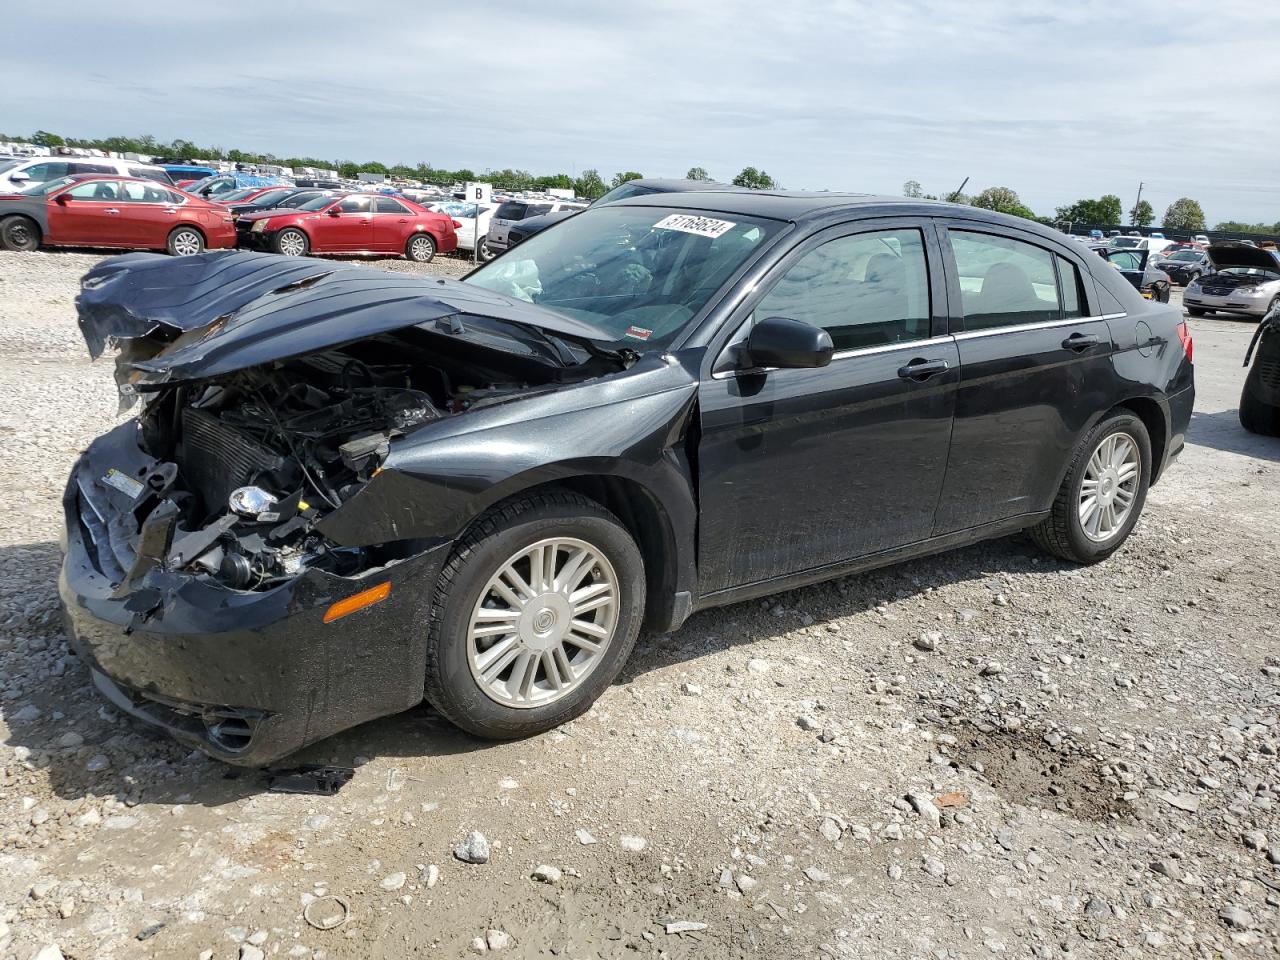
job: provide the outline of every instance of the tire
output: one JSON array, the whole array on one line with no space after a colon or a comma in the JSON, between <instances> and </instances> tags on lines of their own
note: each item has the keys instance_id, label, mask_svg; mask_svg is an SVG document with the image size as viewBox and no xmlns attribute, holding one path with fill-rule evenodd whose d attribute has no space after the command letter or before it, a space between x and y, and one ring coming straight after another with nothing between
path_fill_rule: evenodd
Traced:
<instances>
[{"instance_id":1,"label":"tire","mask_svg":"<svg viewBox=\"0 0 1280 960\"><path fill-rule=\"evenodd\" d=\"M613 515L593 501L567 491L521 496L491 510L476 520L442 570L431 607L427 641L425 697L436 710L467 732L490 739L516 739L546 731L582 715L615 679L633 649L645 608L644 562L634 540ZM613 582L613 605L586 613L600 630L611 624L613 632L594 656L567 635L558 648L580 672L561 693L555 692L545 660L535 662L532 652L559 636L559 624L575 621L561 591L547 590L518 606L501 597L492 585L515 558L551 539L564 542L556 577L567 571L583 545L596 556L573 593ZM471 632L483 610L488 615L490 638L473 641ZM561 682L571 675L560 670L554 647L549 653ZM535 581L532 562L522 567L525 583ZM521 619L510 620L497 611L506 606ZM476 675L497 666L488 684ZM533 663L528 686L518 681ZM511 634L497 636L509 622Z\"/></svg>"},{"instance_id":2,"label":"tire","mask_svg":"<svg viewBox=\"0 0 1280 960\"><path fill-rule=\"evenodd\" d=\"M25 216L11 216L0 223L0 246L6 249L16 251L34 251L39 248L41 240L41 232L37 222Z\"/></svg>"},{"instance_id":3,"label":"tire","mask_svg":"<svg viewBox=\"0 0 1280 960\"><path fill-rule=\"evenodd\" d=\"M434 258L436 251L436 245L434 239L428 234L424 232L413 234L406 242L404 253L405 257L413 262L422 263L430 262Z\"/></svg>"},{"instance_id":4,"label":"tire","mask_svg":"<svg viewBox=\"0 0 1280 960\"><path fill-rule=\"evenodd\" d=\"M1280 406L1269 405L1257 396L1257 386L1255 382L1258 378L1252 369L1243 388L1239 405L1239 420L1243 428L1248 432L1264 436L1280 437Z\"/></svg>"},{"instance_id":5,"label":"tire","mask_svg":"<svg viewBox=\"0 0 1280 960\"><path fill-rule=\"evenodd\" d=\"M1187 307L1186 310L1190 317L1203 317L1207 312L1206 310L1201 308Z\"/></svg>"},{"instance_id":6,"label":"tire","mask_svg":"<svg viewBox=\"0 0 1280 960\"><path fill-rule=\"evenodd\" d=\"M479 253L479 259L482 263L486 263L493 259L497 255L488 247L487 238L480 240Z\"/></svg>"},{"instance_id":7,"label":"tire","mask_svg":"<svg viewBox=\"0 0 1280 960\"><path fill-rule=\"evenodd\" d=\"M1048 517L1030 531L1033 540L1043 549L1060 558L1083 564L1095 563L1105 559L1123 544L1141 515L1150 481L1152 464L1150 436L1143 422L1131 412L1120 410L1106 416L1081 439L1073 453L1071 462ZM1130 486L1120 483L1131 495L1128 511L1110 531L1103 530L1100 523L1096 534L1091 535L1081 517L1085 505L1082 501L1082 490L1091 470L1091 462L1095 452L1102 453L1103 444L1118 436L1130 443L1138 458L1135 482ZM1104 489L1116 478L1113 474L1105 477ZM1104 512L1095 506L1095 512L1089 519Z\"/></svg>"},{"instance_id":8,"label":"tire","mask_svg":"<svg viewBox=\"0 0 1280 960\"><path fill-rule=\"evenodd\" d=\"M280 231L273 237L271 242L274 252L282 255L295 256L306 256L309 252L309 239L303 231L295 228L287 228Z\"/></svg>"},{"instance_id":9,"label":"tire","mask_svg":"<svg viewBox=\"0 0 1280 960\"><path fill-rule=\"evenodd\" d=\"M170 256L179 256L196 255L203 252L205 248L205 240L203 234L196 228L186 225L182 225L171 231L167 238L166 249Z\"/></svg>"}]
</instances>

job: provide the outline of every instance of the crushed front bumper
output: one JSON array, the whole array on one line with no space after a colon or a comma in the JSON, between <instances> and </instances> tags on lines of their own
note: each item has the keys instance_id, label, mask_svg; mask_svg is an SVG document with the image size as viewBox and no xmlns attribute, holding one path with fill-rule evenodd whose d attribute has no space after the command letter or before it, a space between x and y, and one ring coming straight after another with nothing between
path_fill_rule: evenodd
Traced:
<instances>
[{"instance_id":1,"label":"crushed front bumper","mask_svg":"<svg viewBox=\"0 0 1280 960\"><path fill-rule=\"evenodd\" d=\"M348 578L313 569L274 589L256 592L232 590L213 580L156 566L128 578L129 588L120 592L119 571L99 555L112 547L102 539L120 533L119 511L96 481L105 474L104 464L131 466L141 454L128 424L98 439L75 465L64 498L67 547L58 587L73 648L91 667L97 688L119 709L229 763L262 767L340 730L412 707L423 700L426 628L431 593L451 546L447 541L399 562ZM388 598L328 624L323 621L330 604L385 582L392 584Z\"/></svg>"}]
</instances>

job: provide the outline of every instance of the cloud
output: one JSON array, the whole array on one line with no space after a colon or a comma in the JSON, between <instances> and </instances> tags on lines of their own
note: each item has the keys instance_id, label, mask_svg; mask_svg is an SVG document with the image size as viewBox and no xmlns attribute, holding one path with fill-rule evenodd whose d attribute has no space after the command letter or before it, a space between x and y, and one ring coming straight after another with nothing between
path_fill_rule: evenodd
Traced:
<instances>
[{"instance_id":1,"label":"cloud","mask_svg":"<svg viewBox=\"0 0 1280 960\"><path fill-rule=\"evenodd\" d=\"M939 193L971 176L971 187L1010 185L1040 213L1081 197L1117 192L1129 206L1140 182L1158 213L1179 195L1200 198L1211 219L1280 220L1280 193L1273 175L1280 152L1274 36L1280 35L1280 10L1275 5L1219 0L1211 9L1173 2L1083 0L1028 9L997 2L831 0L787 5L715 0L618 5L553 0L430 7L402 0L369 5L370 15L354 20L349 3L310 2L305 9L226 0L212 17L174 18L171 4L137 0L121 10L79 3L57 21L74 29L51 30L48 11L21 7L5 14L9 35L21 39L5 52L14 89L0 119L4 130L52 129L85 136L132 132L294 155L573 172L588 167L677 175L697 163L725 180L746 164L762 167L789 186L895 193L910 178Z\"/></svg>"}]
</instances>

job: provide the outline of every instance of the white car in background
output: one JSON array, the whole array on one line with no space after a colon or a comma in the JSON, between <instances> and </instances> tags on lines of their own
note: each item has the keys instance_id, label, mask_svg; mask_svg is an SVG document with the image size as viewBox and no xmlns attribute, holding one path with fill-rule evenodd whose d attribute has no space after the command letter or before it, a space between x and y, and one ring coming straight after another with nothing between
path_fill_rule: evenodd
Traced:
<instances>
[{"instance_id":1,"label":"white car in background","mask_svg":"<svg viewBox=\"0 0 1280 960\"><path fill-rule=\"evenodd\" d=\"M500 204L491 219L487 238L481 249L481 259L488 259L505 251L510 246L508 235L512 225L523 220L565 210L579 211L587 208L585 203L561 200L523 199L510 198ZM461 246L461 231L459 231L459 241Z\"/></svg>"},{"instance_id":2,"label":"white car in background","mask_svg":"<svg viewBox=\"0 0 1280 960\"><path fill-rule=\"evenodd\" d=\"M487 238L492 218L499 205L497 202L483 203L450 200L426 204L427 209L449 216L456 222L457 249L469 252L475 250L477 241L480 245L480 257L482 261L492 258L487 252Z\"/></svg>"},{"instance_id":3,"label":"white car in background","mask_svg":"<svg viewBox=\"0 0 1280 960\"><path fill-rule=\"evenodd\" d=\"M171 187L173 183L165 169L152 164L106 157L52 156L35 156L13 159L0 162L0 193L16 193L27 188L56 180L69 175L84 174L102 174L154 180Z\"/></svg>"}]
</instances>

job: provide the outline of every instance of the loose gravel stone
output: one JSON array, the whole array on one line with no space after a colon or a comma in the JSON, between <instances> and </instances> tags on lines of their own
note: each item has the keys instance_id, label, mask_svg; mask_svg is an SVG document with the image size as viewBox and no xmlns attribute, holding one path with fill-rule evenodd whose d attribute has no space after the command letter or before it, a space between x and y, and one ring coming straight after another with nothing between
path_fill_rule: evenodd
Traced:
<instances>
[{"instance_id":1,"label":"loose gravel stone","mask_svg":"<svg viewBox=\"0 0 1280 960\"><path fill-rule=\"evenodd\" d=\"M484 835L476 830L468 833L464 840L455 847L454 854L457 859L466 863L479 865L487 863L491 855L491 849L488 841Z\"/></svg>"}]
</instances>

